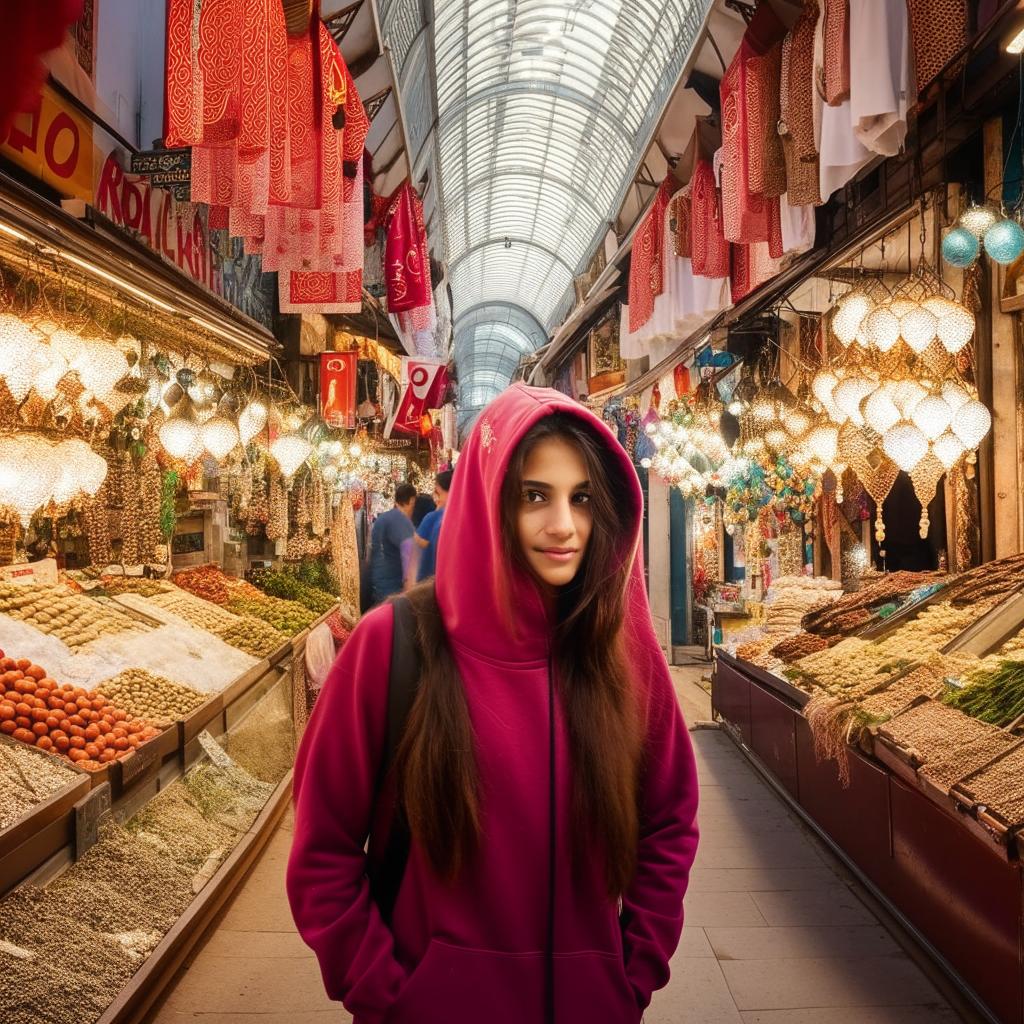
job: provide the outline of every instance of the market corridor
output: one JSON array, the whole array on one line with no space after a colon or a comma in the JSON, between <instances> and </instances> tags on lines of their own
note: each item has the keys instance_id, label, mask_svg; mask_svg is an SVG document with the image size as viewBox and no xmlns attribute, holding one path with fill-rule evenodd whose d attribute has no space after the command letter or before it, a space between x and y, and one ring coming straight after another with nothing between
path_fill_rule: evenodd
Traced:
<instances>
[{"instance_id":1,"label":"market corridor","mask_svg":"<svg viewBox=\"0 0 1024 1024\"><path fill-rule=\"evenodd\" d=\"M646 1024L953 1024L961 1019L861 900L842 867L801 826L720 731L698 727L693 733L702 788L700 819L702 838L687 901L687 924L672 966L672 980L643 1017ZM292 817L290 812L209 938L150 1017L152 1024L321 1024L352 1019L324 996L315 959L296 934L284 892L284 871L291 839ZM700 671L675 671L681 704L690 723L711 718L707 696L695 681Z\"/></svg>"}]
</instances>

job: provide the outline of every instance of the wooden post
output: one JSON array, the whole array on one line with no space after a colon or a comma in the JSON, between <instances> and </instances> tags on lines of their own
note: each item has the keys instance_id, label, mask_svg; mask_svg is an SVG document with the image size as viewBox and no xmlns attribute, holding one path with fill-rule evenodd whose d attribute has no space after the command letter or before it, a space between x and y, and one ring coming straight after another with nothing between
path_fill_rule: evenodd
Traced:
<instances>
[{"instance_id":1,"label":"wooden post","mask_svg":"<svg viewBox=\"0 0 1024 1024\"><path fill-rule=\"evenodd\" d=\"M1019 519L1019 464L1017 414L1018 373L1013 315L1003 314L1000 303L1002 270L994 262L990 269L988 294L991 330L991 395L993 418L991 453L994 497L994 555L998 559L1021 551ZM984 124L984 157L986 194L1001 186L1003 169L1002 118L992 118ZM979 351L985 339L979 339Z\"/></svg>"}]
</instances>

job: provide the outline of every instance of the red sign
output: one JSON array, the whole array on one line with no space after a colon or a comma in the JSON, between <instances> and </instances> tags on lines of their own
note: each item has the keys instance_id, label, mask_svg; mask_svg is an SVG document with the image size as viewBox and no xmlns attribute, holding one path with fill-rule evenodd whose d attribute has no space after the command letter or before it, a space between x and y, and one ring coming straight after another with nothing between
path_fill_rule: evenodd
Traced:
<instances>
[{"instance_id":1,"label":"red sign","mask_svg":"<svg viewBox=\"0 0 1024 1024\"><path fill-rule=\"evenodd\" d=\"M400 400L394 416L388 425L386 436L392 436L395 432L417 436L422 434L423 419L430 409L438 408L444 396L448 382L447 366L443 361L406 357L403 361L408 382Z\"/></svg>"},{"instance_id":2,"label":"red sign","mask_svg":"<svg viewBox=\"0 0 1024 1024\"><path fill-rule=\"evenodd\" d=\"M320 355L320 389L321 415L330 426L338 428L354 429L356 425L356 377L358 350L346 352L325 352Z\"/></svg>"},{"instance_id":3,"label":"red sign","mask_svg":"<svg viewBox=\"0 0 1024 1024\"><path fill-rule=\"evenodd\" d=\"M176 203L169 191L152 186L148 177L130 174L123 169L112 152L104 163L96 193L96 208L120 227L136 232L147 245L171 261L193 279L219 292L206 222L198 205Z\"/></svg>"}]
</instances>

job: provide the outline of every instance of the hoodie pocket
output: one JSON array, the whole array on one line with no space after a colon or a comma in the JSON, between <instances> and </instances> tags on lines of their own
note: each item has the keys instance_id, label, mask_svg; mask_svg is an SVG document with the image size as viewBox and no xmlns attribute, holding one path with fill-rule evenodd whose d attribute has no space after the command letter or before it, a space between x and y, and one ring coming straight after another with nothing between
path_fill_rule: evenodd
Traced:
<instances>
[{"instance_id":1,"label":"hoodie pocket","mask_svg":"<svg viewBox=\"0 0 1024 1024\"><path fill-rule=\"evenodd\" d=\"M545 962L543 953L507 953L460 947L435 939L399 994L386 1018L386 1024L523 1024L543 1021ZM620 957L612 953L582 952L555 956L556 1021L560 1024L638 1024L640 1015Z\"/></svg>"}]
</instances>

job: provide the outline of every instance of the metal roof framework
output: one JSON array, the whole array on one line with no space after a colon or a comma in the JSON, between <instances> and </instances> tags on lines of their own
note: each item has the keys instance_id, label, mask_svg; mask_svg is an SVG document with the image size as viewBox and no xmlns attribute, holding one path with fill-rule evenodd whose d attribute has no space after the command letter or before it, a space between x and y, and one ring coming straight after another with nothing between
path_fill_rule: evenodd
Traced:
<instances>
[{"instance_id":1,"label":"metal roof framework","mask_svg":"<svg viewBox=\"0 0 1024 1024\"><path fill-rule=\"evenodd\" d=\"M582 271L619 206L664 107L704 23L712 0L469 0L433 2L433 46L438 117L436 131L439 195L450 274L463 415L481 407L508 383L520 357L543 344L572 301L572 277ZM418 13L429 26L429 14L414 0L379 0L386 37L394 34L398 59ZM523 310L534 325L521 336L522 322L501 312L508 308ZM481 310L494 317L495 329L486 329Z\"/></svg>"}]
</instances>

